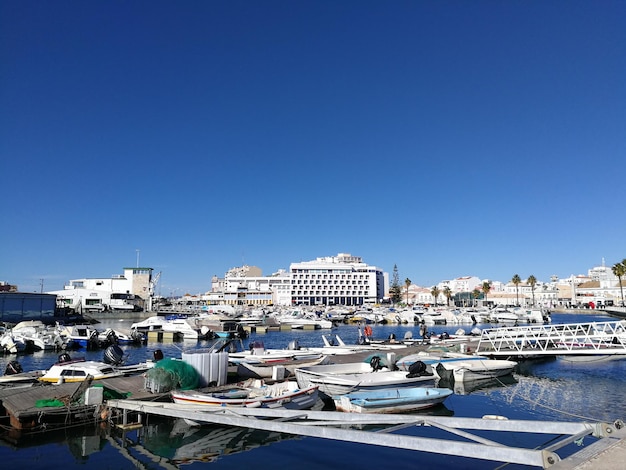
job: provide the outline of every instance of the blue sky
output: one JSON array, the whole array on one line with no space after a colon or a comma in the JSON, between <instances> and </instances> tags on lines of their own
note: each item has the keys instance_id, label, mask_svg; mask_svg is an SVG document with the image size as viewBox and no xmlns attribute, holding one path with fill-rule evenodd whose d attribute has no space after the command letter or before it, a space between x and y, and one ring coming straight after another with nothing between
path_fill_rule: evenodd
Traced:
<instances>
[{"instance_id":1,"label":"blue sky","mask_svg":"<svg viewBox=\"0 0 626 470\"><path fill-rule=\"evenodd\" d=\"M182 1L5 1L0 1L0 147L3 203L0 236L0 279L31 291L60 289L69 279L112 276L137 263L161 273L161 294L208 291L211 277L243 264L259 266L266 275L297 262L348 252L391 273L396 264L400 278L428 287L444 279L467 275L504 281L533 274L540 280L582 273L606 260L607 266L626 258L625 176L626 165L626 3L622 1Z\"/></svg>"}]
</instances>

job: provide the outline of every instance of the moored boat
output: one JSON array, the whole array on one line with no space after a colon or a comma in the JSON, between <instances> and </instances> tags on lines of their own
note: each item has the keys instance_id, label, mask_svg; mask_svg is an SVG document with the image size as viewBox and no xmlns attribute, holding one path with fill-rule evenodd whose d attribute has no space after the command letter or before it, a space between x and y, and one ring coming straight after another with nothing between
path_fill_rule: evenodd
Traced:
<instances>
[{"instance_id":1,"label":"moored boat","mask_svg":"<svg viewBox=\"0 0 626 470\"><path fill-rule=\"evenodd\" d=\"M254 380L247 384L224 387L218 391L208 391L178 390L170 391L174 403L229 407L251 407L280 408L302 410L312 408L318 399L318 386L299 388L297 383L293 381L276 382L268 385L260 381Z\"/></svg>"},{"instance_id":2,"label":"moored boat","mask_svg":"<svg viewBox=\"0 0 626 470\"><path fill-rule=\"evenodd\" d=\"M278 375L277 370L282 370L283 379L295 375L295 370L298 368L326 364L329 360L327 356L320 356L310 359L294 359L264 363L241 361L237 363L237 375L241 378L249 378L266 379Z\"/></svg>"},{"instance_id":3,"label":"moored boat","mask_svg":"<svg viewBox=\"0 0 626 470\"><path fill-rule=\"evenodd\" d=\"M517 363L516 361L489 359L482 360L455 361L447 362L441 362L437 364L436 371L440 378L448 380L453 378L455 382L494 378L511 374Z\"/></svg>"},{"instance_id":4,"label":"moored boat","mask_svg":"<svg viewBox=\"0 0 626 470\"><path fill-rule=\"evenodd\" d=\"M368 391L358 391L338 396L334 396L333 399L336 409L339 411L355 413L400 413L409 412L432 407L441 403L454 392L452 390L445 388L421 387L402 387Z\"/></svg>"},{"instance_id":5,"label":"moored boat","mask_svg":"<svg viewBox=\"0 0 626 470\"><path fill-rule=\"evenodd\" d=\"M90 377L94 380L123 376L122 372L116 370L110 365L103 362L93 361L87 361L83 359L60 361L51 366L38 380L42 382L53 383L62 383L81 382Z\"/></svg>"},{"instance_id":6,"label":"moored boat","mask_svg":"<svg viewBox=\"0 0 626 470\"><path fill-rule=\"evenodd\" d=\"M420 375L411 377L405 371L380 371L363 374L343 374L331 376L312 378L311 383L319 386L319 391L329 397L351 393L355 391L377 390L388 388L394 388L418 386L434 383L434 375Z\"/></svg>"}]
</instances>

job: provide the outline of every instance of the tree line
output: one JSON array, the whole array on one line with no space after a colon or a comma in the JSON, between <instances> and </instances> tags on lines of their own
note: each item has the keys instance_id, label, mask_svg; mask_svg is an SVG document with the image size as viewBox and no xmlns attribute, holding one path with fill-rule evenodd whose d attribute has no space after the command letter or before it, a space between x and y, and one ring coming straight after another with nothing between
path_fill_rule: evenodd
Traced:
<instances>
[{"instance_id":1,"label":"tree line","mask_svg":"<svg viewBox=\"0 0 626 470\"><path fill-rule=\"evenodd\" d=\"M391 301L395 304L402 301L402 294L397 265L394 265L391 284L389 292ZM624 295L622 282L622 278L626 276L626 258L620 262L616 263L612 266L612 271L619 281L620 290L622 301L622 306L626 305L624 301ZM484 293L485 301L492 287L491 282L485 280L480 287L480 290L477 286L472 292L472 296L477 300ZM430 293L435 298L435 305L440 294L443 293L447 300L448 306L453 295L450 288L446 286L442 291L437 286L433 286ZM537 281L536 277L532 274L526 279L526 284L531 287L532 300L532 304L535 305L535 288ZM519 307L519 286L522 282L521 278L517 273L512 277L511 282L515 285L516 291L516 303ZM404 282L406 289L406 304L409 305L409 288L413 282L407 277Z\"/></svg>"}]
</instances>

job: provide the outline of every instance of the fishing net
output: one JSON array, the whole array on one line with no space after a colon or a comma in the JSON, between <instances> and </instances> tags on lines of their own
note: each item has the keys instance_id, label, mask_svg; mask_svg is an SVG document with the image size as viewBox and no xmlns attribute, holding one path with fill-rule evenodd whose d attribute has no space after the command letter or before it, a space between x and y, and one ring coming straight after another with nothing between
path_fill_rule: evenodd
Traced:
<instances>
[{"instance_id":1,"label":"fishing net","mask_svg":"<svg viewBox=\"0 0 626 470\"><path fill-rule=\"evenodd\" d=\"M146 377L146 388L153 393L160 393L170 391L174 389L189 390L198 388L200 380L199 374L194 367L183 361L169 358L158 361L153 368L148 370L145 375Z\"/></svg>"}]
</instances>

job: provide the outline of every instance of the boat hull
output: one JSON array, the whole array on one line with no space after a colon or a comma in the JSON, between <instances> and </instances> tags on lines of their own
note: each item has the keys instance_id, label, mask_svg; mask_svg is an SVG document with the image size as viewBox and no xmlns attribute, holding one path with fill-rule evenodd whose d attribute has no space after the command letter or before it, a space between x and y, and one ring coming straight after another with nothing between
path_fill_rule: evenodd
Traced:
<instances>
[{"instance_id":1,"label":"boat hull","mask_svg":"<svg viewBox=\"0 0 626 470\"><path fill-rule=\"evenodd\" d=\"M494 378L511 374L517 363L513 361L489 359L486 360L458 361L454 361L447 363L441 362L436 367L436 371L440 378L448 380L452 379L456 382L469 381Z\"/></svg>"},{"instance_id":2,"label":"boat hull","mask_svg":"<svg viewBox=\"0 0 626 470\"><path fill-rule=\"evenodd\" d=\"M279 408L299 410L309 409L313 407L319 398L318 391L318 387L315 386L304 389L292 389L285 387L282 391L276 387L273 391L269 385L265 394L261 392L250 393L250 390L234 389L228 391L216 393L206 393L194 391L172 391L171 393L174 403L240 408L244 407L253 408L263 407L264 408Z\"/></svg>"},{"instance_id":3,"label":"boat hull","mask_svg":"<svg viewBox=\"0 0 626 470\"><path fill-rule=\"evenodd\" d=\"M280 367L284 368L284 378L295 375L295 370L298 368L325 364L329 359L325 356L310 360L304 359L290 360L282 362L278 361L269 363L252 363L245 361L239 362L237 365L237 375L241 378L248 378L263 379L272 378L275 374L276 368Z\"/></svg>"},{"instance_id":4,"label":"boat hull","mask_svg":"<svg viewBox=\"0 0 626 470\"><path fill-rule=\"evenodd\" d=\"M444 388L414 387L409 388L393 388L370 392L356 392L349 394L333 397L336 409L340 411L354 413L401 413L410 412L433 407L442 403L449 396L454 393L452 390Z\"/></svg>"},{"instance_id":5,"label":"boat hull","mask_svg":"<svg viewBox=\"0 0 626 470\"><path fill-rule=\"evenodd\" d=\"M311 383L318 386L320 393L330 398L334 396L348 394L357 391L367 391L408 387L412 387L430 385L434 383L435 375L426 375L411 377L405 371L380 371L371 373L357 374L348 374L316 377L311 379Z\"/></svg>"}]
</instances>

